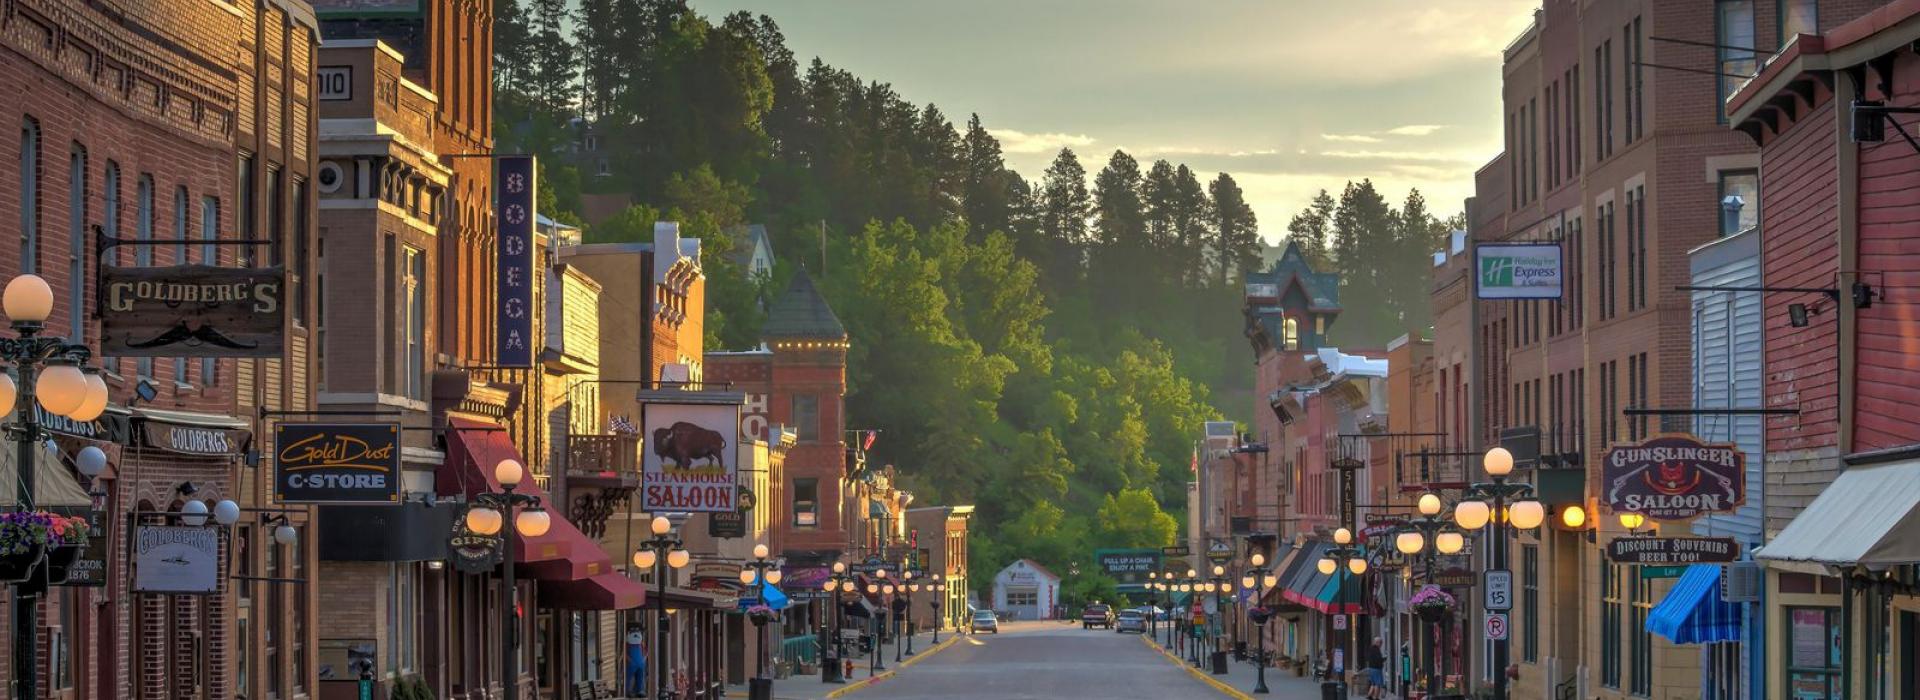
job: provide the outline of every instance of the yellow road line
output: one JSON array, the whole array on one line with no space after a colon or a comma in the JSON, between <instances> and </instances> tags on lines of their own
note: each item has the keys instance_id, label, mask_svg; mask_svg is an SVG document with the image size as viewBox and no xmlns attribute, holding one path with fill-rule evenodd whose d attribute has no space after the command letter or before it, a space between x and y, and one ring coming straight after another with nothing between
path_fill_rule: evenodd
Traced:
<instances>
[{"instance_id":1,"label":"yellow road line","mask_svg":"<svg viewBox=\"0 0 1920 700\"><path fill-rule=\"evenodd\" d=\"M1251 696L1193 667L1185 661L1175 656L1159 645L1154 643L1146 636L1142 635L1138 638L1149 647L1197 679L1205 683L1229 697L1239 700L1254 700Z\"/></svg>"},{"instance_id":2,"label":"yellow road line","mask_svg":"<svg viewBox=\"0 0 1920 700\"><path fill-rule=\"evenodd\" d=\"M829 700L835 699L889 679L896 674L898 670L912 665L965 639L976 645L983 643L972 640L970 636L956 635L924 651L918 652L911 658L895 664L892 669L851 684L831 692L825 696Z\"/></svg>"}]
</instances>

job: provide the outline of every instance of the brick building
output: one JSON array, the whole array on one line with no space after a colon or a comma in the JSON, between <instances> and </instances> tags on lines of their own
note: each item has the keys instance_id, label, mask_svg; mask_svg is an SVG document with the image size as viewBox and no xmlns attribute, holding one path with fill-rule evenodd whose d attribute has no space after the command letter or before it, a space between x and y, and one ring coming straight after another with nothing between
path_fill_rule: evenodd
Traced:
<instances>
[{"instance_id":1,"label":"brick building","mask_svg":"<svg viewBox=\"0 0 1920 700\"><path fill-rule=\"evenodd\" d=\"M1770 288L1834 289L1838 294L1775 291L1753 296L1749 322L1763 337L1763 381L1749 382L1769 408L1798 410L1765 418L1767 544L1755 555L1766 566L1764 658L1766 698L1920 697L1920 674L1911 662L1920 643L1920 547L1912 512L1920 508L1920 463L1915 460L1920 424L1905 410L1920 374L1913 352L1911 228L1913 170L1920 154L1896 135L1913 124L1909 116L1880 113L1874 107L1910 108L1920 103L1914 42L1920 39L1920 4L1892 1L1852 21L1803 28L1765 62L1758 76L1727 100L1730 125L1760 146L1759 227L1755 232L1759 275ZM1824 655L1809 654L1809 636L1837 632Z\"/></svg>"},{"instance_id":2,"label":"brick building","mask_svg":"<svg viewBox=\"0 0 1920 700\"><path fill-rule=\"evenodd\" d=\"M79 698L195 698L311 687L311 589L241 577L262 574L296 579L311 570L312 548L295 545L252 546L273 530L248 519L220 535L224 555L217 592L204 596L133 595L126 527L160 522L190 499L268 506L266 487L241 467L248 437L262 432L256 407L301 408L305 405L306 335L313 308L305 286L311 266L312 67L317 25L304 3L87 3L51 0L10 3L0 38L0 83L22 99L9 108L15 125L0 141L18 163L0 211L21 233L20 244L0 252L0 268L42 275L57 292L48 332L99 348L93 292L97 265L274 264L288 269L287 353L273 362L167 357L99 360L113 399L108 413L90 424L54 423L63 450L98 445L110 455L96 501L109 545L103 586L58 587L41 597L37 673L39 690ZM88 233L92 228L121 239L212 240L214 245L125 245L102 252ZM13 634L7 635L0 676L16 680L26 675L11 666ZM302 535L308 512L287 512ZM142 384L154 395L130 409ZM262 239L270 245L230 245L240 239ZM195 437L197 448L184 449L179 436Z\"/></svg>"}]
</instances>

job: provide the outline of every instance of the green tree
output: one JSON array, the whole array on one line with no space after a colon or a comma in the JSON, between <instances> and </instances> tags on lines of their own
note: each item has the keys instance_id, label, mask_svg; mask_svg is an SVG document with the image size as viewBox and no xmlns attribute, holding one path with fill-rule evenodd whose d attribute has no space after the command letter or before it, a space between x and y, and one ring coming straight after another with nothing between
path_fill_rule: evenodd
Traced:
<instances>
[{"instance_id":1,"label":"green tree","mask_svg":"<svg viewBox=\"0 0 1920 700\"><path fill-rule=\"evenodd\" d=\"M1071 148L1062 148L1045 172L1039 197L1039 227L1047 247L1022 252L1030 258L1043 260L1051 278L1058 284L1071 284L1079 279L1085 254L1091 242L1088 224L1092 211L1092 199L1087 187L1086 172Z\"/></svg>"},{"instance_id":2,"label":"green tree","mask_svg":"<svg viewBox=\"0 0 1920 700\"><path fill-rule=\"evenodd\" d=\"M1093 201L1095 247L1090 254L1090 266L1097 288L1127 312L1138 310L1147 292L1141 288L1150 255L1146 234L1145 215L1140 195L1141 174L1137 160L1123 151L1116 150L1094 180Z\"/></svg>"},{"instance_id":3,"label":"green tree","mask_svg":"<svg viewBox=\"0 0 1920 700\"><path fill-rule=\"evenodd\" d=\"M1222 287L1230 287L1238 276L1258 264L1261 247L1256 217L1240 188L1230 175L1222 172L1209 185L1212 202L1211 210L1213 223L1215 260Z\"/></svg>"},{"instance_id":4,"label":"green tree","mask_svg":"<svg viewBox=\"0 0 1920 700\"><path fill-rule=\"evenodd\" d=\"M1097 512L1096 518L1100 540L1106 546L1129 548L1165 547L1172 544L1178 528L1178 522L1163 511L1152 493L1145 489L1127 489L1115 494L1108 494Z\"/></svg>"},{"instance_id":5,"label":"green tree","mask_svg":"<svg viewBox=\"0 0 1920 700\"><path fill-rule=\"evenodd\" d=\"M575 91L578 74L575 46L561 28L569 13L566 0L533 0L532 13L526 54L519 60L527 61L525 89L536 104L550 114L563 115L575 102Z\"/></svg>"},{"instance_id":6,"label":"green tree","mask_svg":"<svg viewBox=\"0 0 1920 700\"><path fill-rule=\"evenodd\" d=\"M990 231L1004 231L1008 229L1008 215L1007 192L1001 148L997 140L985 130L977 113L970 117L963 140L963 184L964 210L971 239L978 240Z\"/></svg>"},{"instance_id":7,"label":"green tree","mask_svg":"<svg viewBox=\"0 0 1920 700\"><path fill-rule=\"evenodd\" d=\"M1331 271L1328 239L1335 208L1335 202L1325 189L1321 189L1308 205L1292 218L1288 226L1289 238L1298 245L1303 255L1316 270Z\"/></svg>"}]
</instances>

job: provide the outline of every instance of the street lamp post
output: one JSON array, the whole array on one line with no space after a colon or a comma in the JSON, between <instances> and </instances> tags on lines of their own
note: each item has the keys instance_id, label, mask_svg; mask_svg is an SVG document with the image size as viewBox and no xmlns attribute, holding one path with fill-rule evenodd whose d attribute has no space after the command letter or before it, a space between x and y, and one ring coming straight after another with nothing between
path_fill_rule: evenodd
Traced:
<instances>
[{"instance_id":1,"label":"street lamp post","mask_svg":"<svg viewBox=\"0 0 1920 700\"><path fill-rule=\"evenodd\" d=\"M1464 536L1448 527L1448 520L1441 515L1445 505L1437 494L1427 493L1419 497L1417 507L1420 517L1410 520L1406 529L1396 535L1395 548L1405 555L1423 554L1424 580L1431 584L1434 579L1437 554L1455 554L1464 547ZM1422 638L1426 641L1424 668L1427 678L1427 693L1430 697L1439 694L1440 686L1436 662L1440 649L1440 642L1434 639L1432 622L1426 620L1424 613L1421 620L1428 625ZM1433 546L1426 546L1429 540Z\"/></svg>"},{"instance_id":2,"label":"street lamp post","mask_svg":"<svg viewBox=\"0 0 1920 700\"><path fill-rule=\"evenodd\" d=\"M47 438L47 432L38 422L35 404L52 414L88 422L98 417L107 405L108 397L104 380L81 368L92 356L88 347L55 337L37 337L53 310L54 298L50 286L37 275L23 274L11 279L0 296L0 304L19 338L0 339L0 359L15 365L18 381L0 371L0 415L10 411L16 419L6 427L6 437L15 444L17 466L17 502L23 511L34 504L35 452L37 443ZM34 700L39 696L37 652L38 610L37 595L21 584L13 590L13 646L14 698Z\"/></svg>"},{"instance_id":3,"label":"street lamp post","mask_svg":"<svg viewBox=\"0 0 1920 700\"><path fill-rule=\"evenodd\" d=\"M655 698L664 698L668 673L667 647L668 617L665 601L665 591L670 570L684 568L690 562L690 553L684 549L681 540L672 534L672 522L664 516L655 516L650 523L651 538L640 542L632 557L633 564L640 569L652 569L654 589L649 592L655 603L656 618L655 663Z\"/></svg>"},{"instance_id":4,"label":"street lamp post","mask_svg":"<svg viewBox=\"0 0 1920 700\"><path fill-rule=\"evenodd\" d=\"M524 466L518 461L510 458L499 461L494 468L494 475L502 490L480 492L474 498L476 505L466 513L466 526L477 534L490 536L501 532L504 525L502 573L500 580L500 600L503 637L501 664L503 696L507 700L515 700L518 696L518 645L517 592L515 576L515 537L521 534L531 537L540 537L548 531L551 523L549 514L542 508L538 497L514 492L525 475Z\"/></svg>"},{"instance_id":5,"label":"street lamp post","mask_svg":"<svg viewBox=\"0 0 1920 700\"><path fill-rule=\"evenodd\" d=\"M1182 590L1188 593L1187 603L1188 609L1188 614L1183 616L1185 621L1186 631L1183 636L1189 659L1195 668L1201 667L1197 642L1197 628L1190 613L1192 605L1204 582L1196 570L1189 567L1183 579Z\"/></svg>"},{"instance_id":6,"label":"street lamp post","mask_svg":"<svg viewBox=\"0 0 1920 700\"><path fill-rule=\"evenodd\" d=\"M853 592L852 576L846 574L846 563L837 561L832 564L832 572L824 586L828 594L822 624L824 635L820 648L822 660L822 682L846 682L838 662L844 655L840 647L838 628L838 619L840 611L839 595L841 591Z\"/></svg>"},{"instance_id":7,"label":"street lamp post","mask_svg":"<svg viewBox=\"0 0 1920 700\"><path fill-rule=\"evenodd\" d=\"M1335 530L1333 537L1337 547L1328 550L1323 558L1317 562L1317 568L1324 575L1338 575L1336 586L1337 606L1344 606L1347 601L1347 584L1350 576L1362 576L1368 571L1368 563L1363 550L1352 546L1353 538L1351 530L1342 527ZM1347 667L1347 656L1357 621L1342 607L1338 607L1342 612L1336 614L1347 618L1346 628L1338 637L1336 655L1340 663L1330 666L1329 671L1336 665L1343 673ZM1344 689L1344 680L1338 681Z\"/></svg>"},{"instance_id":8,"label":"street lamp post","mask_svg":"<svg viewBox=\"0 0 1920 700\"><path fill-rule=\"evenodd\" d=\"M910 570L903 573L907 581L904 586L907 603L905 610L906 615L904 620L906 641L907 647L904 655L911 657L915 652L912 645L915 632L913 620L913 610L915 599L914 594L920 590L922 584L912 580L914 572Z\"/></svg>"},{"instance_id":9,"label":"street lamp post","mask_svg":"<svg viewBox=\"0 0 1920 700\"><path fill-rule=\"evenodd\" d=\"M870 677L885 668L880 661L882 638L884 630L879 617L875 615L870 622L870 628L872 635L870 661ZM891 595L892 585L885 584L886 572L884 568L878 568L873 572L876 582L870 582L866 588L866 592L871 595L877 595L884 592ZM881 613L890 616L890 607L883 604Z\"/></svg>"},{"instance_id":10,"label":"street lamp post","mask_svg":"<svg viewBox=\"0 0 1920 700\"><path fill-rule=\"evenodd\" d=\"M934 624L932 642L937 646L939 642L939 632L944 623L941 608L944 602L946 586L940 573L934 573L932 577L932 583L928 585L928 590L934 594L929 602L930 613Z\"/></svg>"},{"instance_id":11,"label":"street lamp post","mask_svg":"<svg viewBox=\"0 0 1920 700\"><path fill-rule=\"evenodd\" d=\"M1249 557L1250 566L1241 578L1242 587L1253 591L1254 607L1264 610L1262 603L1264 591L1276 587L1279 579L1270 569L1266 568L1266 558L1262 553L1256 552ZM1270 618L1270 612L1257 615L1249 615L1256 627L1257 647L1256 656L1257 682L1253 692L1257 694L1266 694L1270 692L1265 680L1265 671L1267 663L1264 628Z\"/></svg>"},{"instance_id":12,"label":"street lamp post","mask_svg":"<svg viewBox=\"0 0 1920 700\"><path fill-rule=\"evenodd\" d=\"M1212 567L1212 575L1208 580L1208 587L1213 596L1215 604L1215 612L1208 625L1208 636L1211 641L1211 661L1213 674L1219 675L1227 673L1227 668L1223 646L1225 630L1224 618L1226 607L1221 595L1232 592L1233 579L1228 576L1224 566L1217 564Z\"/></svg>"},{"instance_id":13,"label":"street lamp post","mask_svg":"<svg viewBox=\"0 0 1920 700\"><path fill-rule=\"evenodd\" d=\"M778 585L783 577L778 560L768 558L769 548L764 544L756 544L753 550L753 558L744 562L740 577L742 583L747 585L764 606L764 585ZM756 623L760 645L756 659L756 677L750 692L754 698L771 697L771 681L766 674L767 641L764 622Z\"/></svg>"},{"instance_id":14,"label":"street lamp post","mask_svg":"<svg viewBox=\"0 0 1920 700\"><path fill-rule=\"evenodd\" d=\"M1461 528L1472 531L1488 525L1488 571L1507 572L1509 526L1523 530L1530 530L1540 526L1546 516L1544 506L1533 498L1533 485L1523 482L1509 483L1507 479L1514 466L1513 455L1503 447L1493 447L1483 457L1483 468L1492 480L1473 484L1466 491L1467 499L1455 506L1455 521ZM1509 639L1500 639L1493 642L1494 682L1494 700L1506 700L1508 687L1507 671L1510 650Z\"/></svg>"}]
</instances>

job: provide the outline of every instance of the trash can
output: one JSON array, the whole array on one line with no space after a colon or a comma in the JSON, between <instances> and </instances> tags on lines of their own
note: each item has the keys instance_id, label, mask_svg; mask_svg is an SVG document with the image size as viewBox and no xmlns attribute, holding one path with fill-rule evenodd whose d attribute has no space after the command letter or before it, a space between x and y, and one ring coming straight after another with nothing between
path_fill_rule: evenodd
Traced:
<instances>
[{"instance_id":1,"label":"trash can","mask_svg":"<svg viewBox=\"0 0 1920 700\"><path fill-rule=\"evenodd\" d=\"M1224 651L1213 651L1210 659L1212 675L1224 675L1228 673L1228 652Z\"/></svg>"},{"instance_id":2,"label":"trash can","mask_svg":"<svg viewBox=\"0 0 1920 700\"><path fill-rule=\"evenodd\" d=\"M1321 700L1346 700L1347 690L1347 685L1344 681L1336 680L1330 680L1321 682Z\"/></svg>"},{"instance_id":3,"label":"trash can","mask_svg":"<svg viewBox=\"0 0 1920 700\"><path fill-rule=\"evenodd\" d=\"M822 681L828 683L837 683L844 682L840 660L833 652L830 646L823 651L821 668L822 674Z\"/></svg>"}]
</instances>

